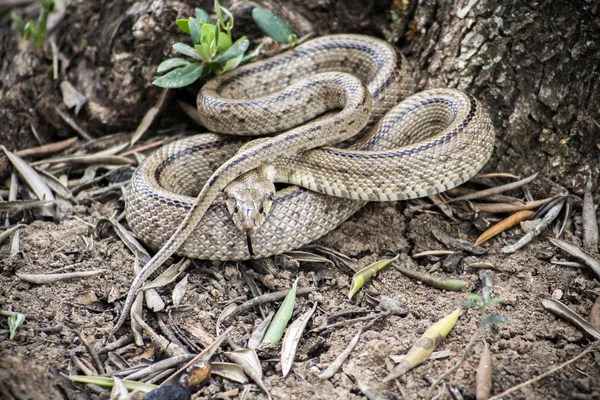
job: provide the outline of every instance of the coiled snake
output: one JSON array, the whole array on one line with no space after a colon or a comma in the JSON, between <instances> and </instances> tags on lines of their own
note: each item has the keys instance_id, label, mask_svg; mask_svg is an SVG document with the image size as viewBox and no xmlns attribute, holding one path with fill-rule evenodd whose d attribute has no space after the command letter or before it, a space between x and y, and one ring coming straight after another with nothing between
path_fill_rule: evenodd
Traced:
<instances>
[{"instance_id":1,"label":"coiled snake","mask_svg":"<svg viewBox=\"0 0 600 400\"><path fill-rule=\"evenodd\" d=\"M128 302L143 281L174 252L190 257L217 260L250 259L244 234L234 224L223 202L217 200L226 186L242 174L266 164L267 175L277 181L303 186L311 190L292 186L276 193L269 217L253 234L254 258L266 257L300 247L331 231L369 201L410 199L444 191L468 180L484 165L492 152L494 132L489 118L479 102L470 95L454 89L437 89L425 91L400 101L412 93L414 86L404 57L385 41L359 35L332 35L311 40L279 56L245 66L208 82L198 96L198 109L204 125L211 131L245 136L283 132L235 153L245 141L239 137L209 134L190 137L163 147L144 161L134 175L126 201L127 220L134 233L150 246L161 249L134 281ZM348 149L332 148L311 149L342 142L354 137L365 125L374 129Z\"/></svg>"}]
</instances>

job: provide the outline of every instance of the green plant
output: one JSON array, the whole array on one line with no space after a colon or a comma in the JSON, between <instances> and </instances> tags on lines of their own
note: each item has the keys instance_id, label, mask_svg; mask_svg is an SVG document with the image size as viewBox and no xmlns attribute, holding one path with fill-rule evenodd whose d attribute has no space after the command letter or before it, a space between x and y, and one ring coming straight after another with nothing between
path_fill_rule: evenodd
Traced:
<instances>
[{"instance_id":1,"label":"green plant","mask_svg":"<svg viewBox=\"0 0 600 400\"><path fill-rule=\"evenodd\" d=\"M232 14L227 8L223 7L215 0L214 6L217 20L215 24L211 23L208 13L200 8L196 8L194 17L177 20L176 23L181 30L191 36L193 47L180 42L173 44L173 49L192 60L178 57L166 59L157 68L157 74L166 73L154 79L153 84L165 88L178 88L186 86L194 82L202 76L220 75L230 71L250 61L257 56L260 50L260 46L250 52L246 53L250 43L244 35L233 43L232 38L234 19ZM275 40L287 37L291 44L295 43L296 37L282 19L270 13L267 17L259 12L262 17L260 27L270 36L275 35ZM266 32L263 26L267 27Z\"/></svg>"},{"instance_id":2,"label":"green plant","mask_svg":"<svg viewBox=\"0 0 600 400\"><path fill-rule=\"evenodd\" d=\"M16 335L17 329L22 325L25 320L25 316L22 314L17 313L12 315L8 317L8 325L10 333L9 340L13 340Z\"/></svg>"},{"instance_id":3,"label":"green plant","mask_svg":"<svg viewBox=\"0 0 600 400\"><path fill-rule=\"evenodd\" d=\"M25 23L22 18L14 13L10 15L20 35L23 40L32 40L35 46L39 48L42 47L46 32L48 19L49 14L54 10L55 4L55 0L41 0L41 9L37 24L31 21Z\"/></svg>"},{"instance_id":4,"label":"green plant","mask_svg":"<svg viewBox=\"0 0 600 400\"><path fill-rule=\"evenodd\" d=\"M479 327L475 333L473 334L462 355L455 365L449 368L437 379L431 385L426 394L426 398L430 399L436 386L448 376L456 371L467 358L474 345L482 333L488 330L492 324L501 324L507 322L507 317L496 314L486 314L489 308L502 302L501 298L493 298L485 301L480 295L472 294L467 297L467 300L462 303L462 306L466 308L479 308L481 319Z\"/></svg>"}]
</instances>

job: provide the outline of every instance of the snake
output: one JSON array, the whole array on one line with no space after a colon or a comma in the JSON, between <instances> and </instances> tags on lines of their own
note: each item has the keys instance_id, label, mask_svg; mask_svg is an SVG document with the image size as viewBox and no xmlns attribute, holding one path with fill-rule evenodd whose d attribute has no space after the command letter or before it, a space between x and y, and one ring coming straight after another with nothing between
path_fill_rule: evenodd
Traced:
<instances>
[{"instance_id":1,"label":"snake","mask_svg":"<svg viewBox=\"0 0 600 400\"><path fill-rule=\"evenodd\" d=\"M160 250L136 277L129 294L125 310L142 282L172 254L208 260L241 260L267 257L299 248L330 232L370 201L393 201L433 195L459 185L473 177L485 164L493 151L494 129L486 110L472 95L456 89L432 89L413 94L415 86L411 70L402 54L392 45L376 38L352 34L339 34L312 39L280 55L244 66L208 81L197 96L198 116L211 133L196 135L168 144L146 158L134 173L125 201L127 221L134 234L149 246ZM253 255L248 252L246 236L233 222L223 197L223 190L246 173L261 168L265 169L271 180L291 185L275 193L269 216L253 234ZM245 145L249 136L268 135L252 145ZM340 142L347 146L329 147Z\"/></svg>"}]
</instances>

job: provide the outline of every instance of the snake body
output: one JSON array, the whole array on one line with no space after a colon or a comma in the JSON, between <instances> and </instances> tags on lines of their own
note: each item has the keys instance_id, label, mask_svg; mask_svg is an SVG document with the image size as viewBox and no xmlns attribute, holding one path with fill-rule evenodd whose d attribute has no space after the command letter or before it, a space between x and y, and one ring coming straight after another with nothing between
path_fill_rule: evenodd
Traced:
<instances>
[{"instance_id":1,"label":"snake body","mask_svg":"<svg viewBox=\"0 0 600 400\"><path fill-rule=\"evenodd\" d=\"M333 35L313 40L277 57L250 65L208 82L198 96L198 109L205 125L212 131L233 133L244 136L277 132L300 126L237 154L244 138L214 134L197 135L167 145L146 159L135 173L126 199L127 219L134 233L151 247L160 248L171 240L171 250L188 257L216 260L235 260L265 257L298 248L331 231L369 201L384 201L416 198L441 192L469 180L486 162L492 152L494 133L489 118L478 101L469 95L455 89L434 89L400 100L411 93L413 86L405 59L384 41L358 35ZM224 205L216 199L227 184L240 175L265 163L269 175L275 180L305 187L290 187L278 192L267 222L253 234L254 257L249 256L244 234L235 227ZM349 149L327 148L308 150L313 147L340 142L356 134L364 124L371 125L378 124L363 138ZM341 111L302 125L306 121L333 109ZM174 234L188 214L184 236ZM367 85L366 91L348 72ZM370 101L372 105L371 118L365 110ZM211 174L225 159L230 161ZM193 199L199 193L203 200Z\"/></svg>"},{"instance_id":2,"label":"snake body","mask_svg":"<svg viewBox=\"0 0 600 400\"><path fill-rule=\"evenodd\" d=\"M113 333L122 325L143 282L173 253L195 258L218 260L236 260L265 257L294 249L310 242L332 230L370 200L398 200L434 194L460 184L473 176L484 164L492 153L494 133L487 113L472 96L453 89L434 89L400 100L411 94L414 86L405 59L390 45L380 40L358 35L332 35L309 41L282 55L245 66L208 82L198 94L198 111L205 126L214 132L237 134L243 136L284 132L236 152L243 143L241 138L212 134L192 137L167 145L146 159L135 172L126 199L126 215L132 231L147 244L160 249L135 278ZM226 186L241 175L259 167L266 168L271 178L309 188L290 187L278 192L266 222L253 235L254 257L250 256L243 233L236 228L219 197ZM374 128L349 149L319 148L353 138L364 126Z\"/></svg>"}]
</instances>

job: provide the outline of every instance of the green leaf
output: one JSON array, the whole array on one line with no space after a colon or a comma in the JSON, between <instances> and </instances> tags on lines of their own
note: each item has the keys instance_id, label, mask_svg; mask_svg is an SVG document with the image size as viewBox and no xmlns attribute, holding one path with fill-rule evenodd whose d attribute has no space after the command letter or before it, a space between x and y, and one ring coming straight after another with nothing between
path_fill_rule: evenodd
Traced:
<instances>
[{"instance_id":1,"label":"green leaf","mask_svg":"<svg viewBox=\"0 0 600 400\"><path fill-rule=\"evenodd\" d=\"M204 23L210 23L210 17L208 13L202 9L200 8L195 8L195 17L199 22Z\"/></svg>"},{"instance_id":2,"label":"green leaf","mask_svg":"<svg viewBox=\"0 0 600 400\"><path fill-rule=\"evenodd\" d=\"M386 267L391 263L399 258L399 253L397 256L391 259L380 260L370 265L359 270L352 278L351 286L348 293L348 298L351 299L365 283L369 281L377 272Z\"/></svg>"},{"instance_id":3,"label":"green leaf","mask_svg":"<svg viewBox=\"0 0 600 400\"><path fill-rule=\"evenodd\" d=\"M502 303L502 299L500 298L494 298L489 301L489 302L485 304L486 308L488 308L496 304Z\"/></svg>"},{"instance_id":4,"label":"green leaf","mask_svg":"<svg viewBox=\"0 0 600 400\"><path fill-rule=\"evenodd\" d=\"M252 15L253 19L259 28L266 34L275 40L280 43L294 45L297 40L296 36L292 31L288 24L280 17L268 11L257 8L253 8Z\"/></svg>"},{"instance_id":5,"label":"green leaf","mask_svg":"<svg viewBox=\"0 0 600 400\"><path fill-rule=\"evenodd\" d=\"M479 295L475 294L471 294L466 298L469 300L477 303L480 305L481 305L483 301L481 297Z\"/></svg>"},{"instance_id":6,"label":"green leaf","mask_svg":"<svg viewBox=\"0 0 600 400\"><path fill-rule=\"evenodd\" d=\"M257 57L260 52L260 50L262 46L262 44L261 44L249 53L245 54L240 63L240 65L244 65L251 61L256 57Z\"/></svg>"},{"instance_id":7,"label":"green leaf","mask_svg":"<svg viewBox=\"0 0 600 400\"><path fill-rule=\"evenodd\" d=\"M464 301L461 303L462 307L467 308L479 308L480 306L481 305L475 302L469 301Z\"/></svg>"},{"instance_id":8,"label":"green leaf","mask_svg":"<svg viewBox=\"0 0 600 400\"><path fill-rule=\"evenodd\" d=\"M488 325L493 324L500 324L508 322L508 318L502 315L489 315L482 320L482 328L487 328Z\"/></svg>"},{"instance_id":9,"label":"green leaf","mask_svg":"<svg viewBox=\"0 0 600 400\"><path fill-rule=\"evenodd\" d=\"M111 387L114 385L114 381L112 377L90 376L84 376L72 375L68 377L71 381L89 384L93 384L104 387ZM138 390L142 392L147 393L154 389L158 387L157 385L127 380L122 380L122 382L128 390L132 391L134 390Z\"/></svg>"},{"instance_id":10,"label":"green leaf","mask_svg":"<svg viewBox=\"0 0 600 400\"><path fill-rule=\"evenodd\" d=\"M157 73L163 73L174 68L184 66L189 64L191 63L187 60L182 58L170 58L168 59L163 61L157 68Z\"/></svg>"},{"instance_id":11,"label":"green leaf","mask_svg":"<svg viewBox=\"0 0 600 400\"><path fill-rule=\"evenodd\" d=\"M176 22L177 26L185 33L189 35L190 33L189 24L189 20L187 19L177 19Z\"/></svg>"},{"instance_id":12,"label":"green leaf","mask_svg":"<svg viewBox=\"0 0 600 400\"><path fill-rule=\"evenodd\" d=\"M193 43L196 44L200 43L200 41L202 29L200 22L194 18L190 18L189 21L188 26L192 40Z\"/></svg>"},{"instance_id":13,"label":"green leaf","mask_svg":"<svg viewBox=\"0 0 600 400\"><path fill-rule=\"evenodd\" d=\"M240 54L240 55L227 61L223 67L221 74L231 71L237 67L239 65L242 60L244 54Z\"/></svg>"},{"instance_id":14,"label":"green leaf","mask_svg":"<svg viewBox=\"0 0 600 400\"><path fill-rule=\"evenodd\" d=\"M279 343L283 335L288 323L291 318L295 306L297 283L298 279L293 283L292 287L286 296L274 317L263 339L263 343L270 343L274 345Z\"/></svg>"},{"instance_id":15,"label":"green leaf","mask_svg":"<svg viewBox=\"0 0 600 400\"><path fill-rule=\"evenodd\" d=\"M249 45L249 40L245 36L237 40L237 41L214 60L222 64L223 64L232 59L241 56L243 57L244 52L248 49Z\"/></svg>"},{"instance_id":16,"label":"green leaf","mask_svg":"<svg viewBox=\"0 0 600 400\"><path fill-rule=\"evenodd\" d=\"M210 46L208 44L204 43L205 44L195 45L194 47L196 52L199 56L205 60L209 60L213 57L210 50Z\"/></svg>"},{"instance_id":17,"label":"green leaf","mask_svg":"<svg viewBox=\"0 0 600 400\"><path fill-rule=\"evenodd\" d=\"M14 314L8 317L8 325L10 333L9 340L12 341L16 335L17 329L23 324L25 320L25 316L23 314L17 313L19 314Z\"/></svg>"},{"instance_id":18,"label":"green leaf","mask_svg":"<svg viewBox=\"0 0 600 400\"><path fill-rule=\"evenodd\" d=\"M186 86L196 81L202 74L203 70L203 66L197 63L190 63L190 64L182 68L175 69L164 75L156 78L153 82L154 85L165 88L178 88Z\"/></svg>"},{"instance_id":19,"label":"green leaf","mask_svg":"<svg viewBox=\"0 0 600 400\"><path fill-rule=\"evenodd\" d=\"M195 49L190 46L179 42L172 45L172 48L180 53L185 55L196 59L201 61L203 59L196 53Z\"/></svg>"}]
</instances>

